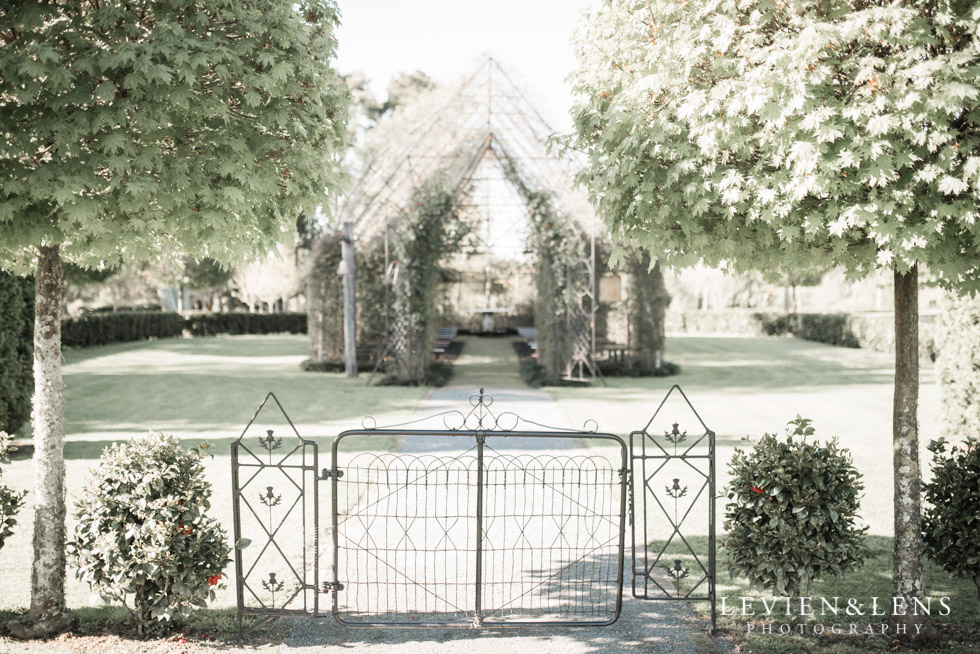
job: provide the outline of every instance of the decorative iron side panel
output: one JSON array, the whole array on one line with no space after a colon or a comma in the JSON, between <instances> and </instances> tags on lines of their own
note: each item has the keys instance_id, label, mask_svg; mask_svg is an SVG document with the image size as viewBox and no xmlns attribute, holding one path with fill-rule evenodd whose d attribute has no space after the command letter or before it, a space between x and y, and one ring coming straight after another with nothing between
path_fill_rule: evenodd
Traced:
<instances>
[{"instance_id":1,"label":"decorative iron side panel","mask_svg":"<svg viewBox=\"0 0 980 654\"><path fill-rule=\"evenodd\" d=\"M633 551L632 594L638 599L706 601L711 602L711 631L716 628L716 592L715 433L706 426L680 387L674 384L645 427L630 434Z\"/></svg>"},{"instance_id":2,"label":"decorative iron side panel","mask_svg":"<svg viewBox=\"0 0 980 654\"><path fill-rule=\"evenodd\" d=\"M316 564L319 554L318 487L316 475L318 460L317 444L301 437L276 397L269 393L240 437L231 446L237 614L240 639L243 634L244 615L262 616L260 623L283 615L312 615L318 611L318 570ZM273 430L264 430L261 435L248 433L271 399L293 432L282 436Z\"/></svg>"}]
</instances>

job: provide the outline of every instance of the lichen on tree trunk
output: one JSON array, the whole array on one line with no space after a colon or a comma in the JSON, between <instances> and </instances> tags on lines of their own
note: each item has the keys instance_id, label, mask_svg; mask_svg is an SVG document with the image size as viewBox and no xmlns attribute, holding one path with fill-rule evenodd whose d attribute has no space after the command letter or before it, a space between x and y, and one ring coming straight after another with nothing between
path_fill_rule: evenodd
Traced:
<instances>
[{"instance_id":1,"label":"lichen on tree trunk","mask_svg":"<svg viewBox=\"0 0 980 654\"><path fill-rule=\"evenodd\" d=\"M918 289L917 270L914 266L908 273L902 274L896 270L894 276L895 320L895 383L893 409L894 523L893 596L904 598L908 610L905 615L895 615L892 620L897 623L921 623L922 617L911 615L912 600L923 598L922 550L920 495L920 478L917 413L919 376L918 327Z\"/></svg>"},{"instance_id":2,"label":"lichen on tree trunk","mask_svg":"<svg viewBox=\"0 0 980 654\"><path fill-rule=\"evenodd\" d=\"M59 619L66 613L65 592L65 468L63 452L64 438L63 422L64 406L64 392L61 357L61 309L63 282L59 246L39 247L35 279L36 297L35 306L34 361L35 391L33 401L34 480L33 499L34 508L33 559L30 618L35 625L63 622Z\"/></svg>"}]
</instances>

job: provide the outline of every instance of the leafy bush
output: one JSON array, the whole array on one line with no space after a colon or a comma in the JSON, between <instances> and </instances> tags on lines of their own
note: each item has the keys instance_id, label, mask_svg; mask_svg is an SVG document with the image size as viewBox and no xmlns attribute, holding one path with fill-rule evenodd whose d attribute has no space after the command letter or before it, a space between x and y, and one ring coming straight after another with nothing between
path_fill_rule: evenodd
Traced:
<instances>
[{"instance_id":1,"label":"leafy bush","mask_svg":"<svg viewBox=\"0 0 980 654\"><path fill-rule=\"evenodd\" d=\"M947 456L947 442L942 438L930 443L929 448L933 455L932 466L933 480L924 486L925 497L929 504L924 513L923 524L926 555L949 573L973 580L980 598L980 440L971 436L962 444L953 446Z\"/></svg>"},{"instance_id":2,"label":"leafy bush","mask_svg":"<svg viewBox=\"0 0 980 654\"><path fill-rule=\"evenodd\" d=\"M533 388L539 388L543 386L551 386L555 385L555 380L550 371L533 359L526 359L521 361L520 366L520 372L521 376L527 385Z\"/></svg>"},{"instance_id":3,"label":"leafy bush","mask_svg":"<svg viewBox=\"0 0 980 654\"><path fill-rule=\"evenodd\" d=\"M129 610L139 634L144 635L151 623L188 615L194 607L203 607L215 597L214 587L220 583L223 570L230 560L224 531L217 521L204 515L210 507L211 486L205 479L202 462L206 446L184 450L177 437L161 434L151 434L115 444L103 451L99 466L91 471L87 483L75 505L75 540L69 544L69 555L78 569L76 577L85 581L106 600L120 602Z\"/></svg>"},{"instance_id":4,"label":"leafy bush","mask_svg":"<svg viewBox=\"0 0 980 654\"><path fill-rule=\"evenodd\" d=\"M236 312L237 313L206 313L190 315L186 318L185 325L188 331L195 336L211 336L221 334L241 335L246 334L263 334L282 333L303 334L307 333L307 313L272 313L268 314Z\"/></svg>"},{"instance_id":5,"label":"leafy bush","mask_svg":"<svg viewBox=\"0 0 980 654\"><path fill-rule=\"evenodd\" d=\"M749 451L737 448L729 464L731 479L726 510L724 547L730 552L732 576L745 576L752 584L786 596L809 595L812 582L827 573L841 575L844 571L860 566L868 552L862 538L868 529L855 526L863 484L847 450L839 448L836 438L826 445L805 441L815 432L810 420L797 416L789 425L785 440L768 433Z\"/></svg>"},{"instance_id":6,"label":"leafy bush","mask_svg":"<svg viewBox=\"0 0 980 654\"><path fill-rule=\"evenodd\" d=\"M413 379L406 379L390 373L375 383L381 386L426 386L441 387L447 385L453 373L453 365L445 362L436 361L428 364L424 371L421 383Z\"/></svg>"},{"instance_id":7,"label":"leafy bush","mask_svg":"<svg viewBox=\"0 0 980 654\"><path fill-rule=\"evenodd\" d=\"M254 313L208 313L191 315L185 318L180 313L148 310L105 313L90 313L80 317L62 320L62 345L72 347L85 347L162 338L182 336L185 329L196 336L286 333L307 333L307 317L305 313L258 314Z\"/></svg>"},{"instance_id":8,"label":"leafy bush","mask_svg":"<svg viewBox=\"0 0 980 654\"><path fill-rule=\"evenodd\" d=\"M539 388L543 386L565 386L569 387L588 386L589 381L580 381L572 379L566 379L556 378L547 367L540 365L536 359L526 359L521 361L520 366L520 373L525 382L533 388Z\"/></svg>"},{"instance_id":9,"label":"leafy bush","mask_svg":"<svg viewBox=\"0 0 980 654\"><path fill-rule=\"evenodd\" d=\"M324 373L330 373L345 372L346 368L346 363L342 360L332 360L316 361L309 359L305 359L300 364L300 369L305 372ZM373 370L375 364L375 360L370 358L362 358L358 357L357 366L360 372L369 372Z\"/></svg>"},{"instance_id":10,"label":"leafy bush","mask_svg":"<svg viewBox=\"0 0 980 654\"><path fill-rule=\"evenodd\" d=\"M938 355L937 370L940 381L941 400L942 433L957 440L980 435L980 411L977 407L980 402L980 298L948 296L944 299L943 311L937 332Z\"/></svg>"},{"instance_id":11,"label":"leafy bush","mask_svg":"<svg viewBox=\"0 0 980 654\"><path fill-rule=\"evenodd\" d=\"M671 362L663 361L660 367L655 367L649 363L641 361L621 361L610 359L599 359L597 363L600 373L606 377L665 377L680 374L680 365Z\"/></svg>"},{"instance_id":12,"label":"leafy bush","mask_svg":"<svg viewBox=\"0 0 980 654\"><path fill-rule=\"evenodd\" d=\"M70 318L62 321L62 345L70 347L87 347L160 338L177 337L182 335L184 327L184 319L180 314L171 312L143 311L129 311L125 312L87 314L77 318Z\"/></svg>"},{"instance_id":13,"label":"leafy bush","mask_svg":"<svg viewBox=\"0 0 980 654\"><path fill-rule=\"evenodd\" d=\"M453 365L445 362L441 362L437 361L429 364L426 369L423 380L423 384L427 386L439 387L443 387L447 385L453 374Z\"/></svg>"},{"instance_id":14,"label":"leafy bush","mask_svg":"<svg viewBox=\"0 0 980 654\"><path fill-rule=\"evenodd\" d=\"M867 315L804 313L794 314L755 312L744 310L724 310L726 311L666 312L666 327L668 331L688 333L719 333L749 336L763 336L794 335L803 339L838 346L860 348L889 353L894 352L894 335L893 316L889 314L877 314ZM935 328L932 316L920 316L920 357L936 360Z\"/></svg>"},{"instance_id":15,"label":"leafy bush","mask_svg":"<svg viewBox=\"0 0 980 654\"><path fill-rule=\"evenodd\" d=\"M15 516L23 505L26 492L17 492L0 484L0 549L4 545L7 538L12 535L16 520ZM6 432L0 430L0 464L10 463L7 454L11 438ZM0 470L0 478L2 478L2 470Z\"/></svg>"},{"instance_id":16,"label":"leafy bush","mask_svg":"<svg viewBox=\"0 0 980 654\"><path fill-rule=\"evenodd\" d=\"M34 384L32 368L33 338L33 313L34 290L32 281L0 272L0 360L0 430L15 434L30 417Z\"/></svg>"}]
</instances>

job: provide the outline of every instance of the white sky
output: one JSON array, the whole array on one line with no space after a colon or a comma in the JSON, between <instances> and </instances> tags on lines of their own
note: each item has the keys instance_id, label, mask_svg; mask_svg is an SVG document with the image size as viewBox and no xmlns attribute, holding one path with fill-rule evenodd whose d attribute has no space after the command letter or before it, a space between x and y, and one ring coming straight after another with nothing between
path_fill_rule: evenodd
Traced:
<instances>
[{"instance_id":1,"label":"white sky","mask_svg":"<svg viewBox=\"0 0 980 654\"><path fill-rule=\"evenodd\" d=\"M554 129L566 132L570 127L571 90L565 79L576 65L571 40L582 10L597 0L337 0L341 13L337 67L342 74L361 69L366 74L376 95L383 99L388 82L397 72L421 70L438 81L451 83L473 68L482 55L491 54L505 67Z\"/></svg>"}]
</instances>

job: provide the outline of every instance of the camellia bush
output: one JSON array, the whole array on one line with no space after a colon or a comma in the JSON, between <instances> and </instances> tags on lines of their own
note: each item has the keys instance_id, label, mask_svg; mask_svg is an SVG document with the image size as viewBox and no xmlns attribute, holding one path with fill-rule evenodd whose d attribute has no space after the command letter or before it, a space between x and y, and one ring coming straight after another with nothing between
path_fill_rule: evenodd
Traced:
<instances>
[{"instance_id":1,"label":"camellia bush","mask_svg":"<svg viewBox=\"0 0 980 654\"><path fill-rule=\"evenodd\" d=\"M151 434L111 445L104 451L98 467L93 470L75 506L75 540L69 544L69 556L78 569L77 576L86 582L107 601L121 602L129 611L139 634L144 635L153 622L186 616L196 607L202 607L215 598L215 588L221 584L224 568L230 561L226 535L217 521L204 515L210 507L211 485L205 479L202 462L207 447L184 449L177 437L161 434Z\"/></svg>"},{"instance_id":2,"label":"camellia bush","mask_svg":"<svg viewBox=\"0 0 980 654\"><path fill-rule=\"evenodd\" d=\"M942 438L930 443L929 448L933 454L932 469L934 477L924 488L925 498L930 505L925 511L923 522L925 553L933 561L952 574L969 579L975 583L980 597L980 440L969 436L964 443L953 446L947 454L949 444Z\"/></svg>"},{"instance_id":3,"label":"camellia bush","mask_svg":"<svg viewBox=\"0 0 980 654\"><path fill-rule=\"evenodd\" d=\"M16 515L23 505L26 492L18 492L0 484L0 549L4 546L6 539L13 533L13 529L16 524ZM4 464L9 462L7 454L11 438L6 432L0 430L0 464ZM0 477L2 477L2 471L0 471Z\"/></svg>"},{"instance_id":4,"label":"camellia bush","mask_svg":"<svg viewBox=\"0 0 980 654\"><path fill-rule=\"evenodd\" d=\"M747 577L752 584L783 596L809 596L812 582L829 573L839 575L862 564L867 554L863 539L868 527L859 528L856 523L863 484L847 450L840 448L836 438L824 445L805 440L815 433L810 420L799 416L789 422L785 439L766 433L751 450L736 449L729 466L731 476L725 520L726 536L722 542L731 557L731 575Z\"/></svg>"}]
</instances>

